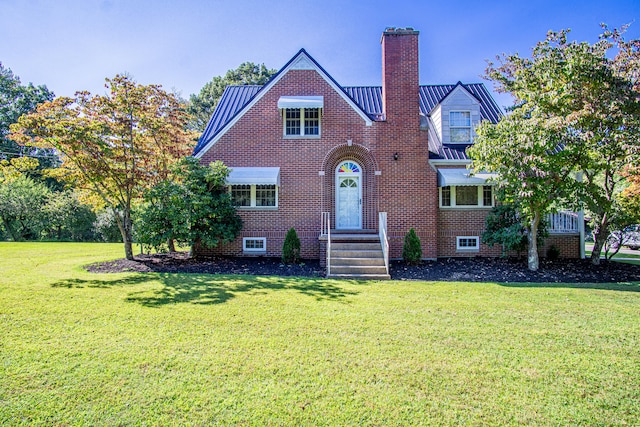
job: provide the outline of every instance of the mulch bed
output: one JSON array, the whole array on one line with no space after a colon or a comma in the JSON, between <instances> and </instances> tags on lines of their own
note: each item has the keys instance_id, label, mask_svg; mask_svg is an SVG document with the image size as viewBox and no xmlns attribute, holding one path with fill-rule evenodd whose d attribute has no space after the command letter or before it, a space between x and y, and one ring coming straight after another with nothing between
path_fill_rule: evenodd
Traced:
<instances>
[{"instance_id":1,"label":"mulch bed","mask_svg":"<svg viewBox=\"0 0 640 427\"><path fill-rule=\"evenodd\" d=\"M528 271L525 260L493 258L450 258L426 262L416 266L407 266L397 260L391 263L391 279L402 280L450 281L517 283L527 282L544 283L620 283L640 281L640 265L636 265L602 261L601 266L593 266L589 260L541 260L539 270L535 272ZM91 272L148 272L210 274L238 274L316 277L324 277L325 271L316 260L307 260L297 265L284 265L279 259L266 257L236 258L192 259L184 253L168 254L138 255L134 261L123 259L89 265L85 268Z\"/></svg>"}]
</instances>

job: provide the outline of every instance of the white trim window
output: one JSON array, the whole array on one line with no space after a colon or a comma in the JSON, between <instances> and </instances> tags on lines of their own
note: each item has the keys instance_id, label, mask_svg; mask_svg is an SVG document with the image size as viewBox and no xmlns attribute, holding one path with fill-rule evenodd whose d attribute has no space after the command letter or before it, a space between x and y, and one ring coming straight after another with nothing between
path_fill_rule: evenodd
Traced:
<instances>
[{"instance_id":1,"label":"white trim window","mask_svg":"<svg viewBox=\"0 0 640 427\"><path fill-rule=\"evenodd\" d=\"M239 185L230 185L229 190L233 204L240 209L256 208L257 209L270 209L278 207L278 186L271 184L241 184Z\"/></svg>"},{"instance_id":2,"label":"white trim window","mask_svg":"<svg viewBox=\"0 0 640 427\"><path fill-rule=\"evenodd\" d=\"M320 137L321 127L321 115L320 108L283 108L284 136L287 137Z\"/></svg>"},{"instance_id":3,"label":"white trim window","mask_svg":"<svg viewBox=\"0 0 640 427\"><path fill-rule=\"evenodd\" d=\"M479 243L479 236L456 236L456 250L462 252L468 251L469 252L476 252L480 250Z\"/></svg>"},{"instance_id":4,"label":"white trim window","mask_svg":"<svg viewBox=\"0 0 640 427\"><path fill-rule=\"evenodd\" d=\"M493 186L489 185L481 185L479 186L448 186L440 187L440 207L447 208L453 208L451 207L462 208L494 207L494 193Z\"/></svg>"},{"instance_id":5,"label":"white trim window","mask_svg":"<svg viewBox=\"0 0 640 427\"><path fill-rule=\"evenodd\" d=\"M266 253L266 237L244 237L243 240L243 252L252 253Z\"/></svg>"},{"instance_id":6,"label":"white trim window","mask_svg":"<svg viewBox=\"0 0 640 427\"><path fill-rule=\"evenodd\" d=\"M450 111L449 116L450 138L450 142L454 144L470 143L472 142L471 119L471 111Z\"/></svg>"}]
</instances>

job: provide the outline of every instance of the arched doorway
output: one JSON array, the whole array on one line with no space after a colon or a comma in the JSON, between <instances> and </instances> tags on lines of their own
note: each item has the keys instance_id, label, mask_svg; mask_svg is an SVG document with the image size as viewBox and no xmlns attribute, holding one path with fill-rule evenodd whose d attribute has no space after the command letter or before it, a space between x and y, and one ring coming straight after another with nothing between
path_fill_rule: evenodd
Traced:
<instances>
[{"instance_id":1,"label":"arched doorway","mask_svg":"<svg viewBox=\"0 0 640 427\"><path fill-rule=\"evenodd\" d=\"M362 229L362 187L363 183L362 176L362 169L359 164L351 160L347 160L340 163L336 169L336 183L335 187L336 191L335 197L336 215L336 229Z\"/></svg>"}]
</instances>

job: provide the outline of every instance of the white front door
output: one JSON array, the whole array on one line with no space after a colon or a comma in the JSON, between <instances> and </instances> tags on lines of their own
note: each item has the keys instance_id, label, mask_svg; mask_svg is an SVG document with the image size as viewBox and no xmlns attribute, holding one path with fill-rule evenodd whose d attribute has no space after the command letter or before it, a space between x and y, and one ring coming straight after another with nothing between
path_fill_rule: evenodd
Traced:
<instances>
[{"instance_id":1,"label":"white front door","mask_svg":"<svg viewBox=\"0 0 640 427\"><path fill-rule=\"evenodd\" d=\"M362 227L361 190L361 174L359 166L352 162L346 162L337 169L336 191L336 228L341 229L358 229ZM349 166L346 172L344 165Z\"/></svg>"}]
</instances>

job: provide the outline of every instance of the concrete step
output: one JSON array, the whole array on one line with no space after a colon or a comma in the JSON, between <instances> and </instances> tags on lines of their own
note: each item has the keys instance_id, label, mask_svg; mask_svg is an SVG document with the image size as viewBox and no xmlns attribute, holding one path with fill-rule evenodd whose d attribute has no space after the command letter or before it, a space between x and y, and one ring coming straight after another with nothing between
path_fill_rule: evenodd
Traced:
<instances>
[{"instance_id":1,"label":"concrete step","mask_svg":"<svg viewBox=\"0 0 640 427\"><path fill-rule=\"evenodd\" d=\"M336 242L338 243L331 242L331 250L334 251L381 251L381 246L379 242L353 242L349 243L343 242Z\"/></svg>"},{"instance_id":2,"label":"concrete step","mask_svg":"<svg viewBox=\"0 0 640 427\"><path fill-rule=\"evenodd\" d=\"M390 278L384 263L384 257L379 237L377 233L358 232L352 233L348 232L332 233L331 238L330 269L330 275L327 277L366 280L384 280Z\"/></svg>"},{"instance_id":3,"label":"concrete step","mask_svg":"<svg viewBox=\"0 0 640 427\"><path fill-rule=\"evenodd\" d=\"M379 250L331 250L331 258L383 258L382 250L378 249Z\"/></svg>"},{"instance_id":4,"label":"concrete step","mask_svg":"<svg viewBox=\"0 0 640 427\"><path fill-rule=\"evenodd\" d=\"M331 234L333 235L346 234L368 234L373 235L371 234L377 235L378 231L375 229L331 229Z\"/></svg>"},{"instance_id":5,"label":"concrete step","mask_svg":"<svg viewBox=\"0 0 640 427\"><path fill-rule=\"evenodd\" d=\"M381 253L380 256L372 258L370 257L365 258L363 257L357 258L335 257L331 257L331 264L333 267L338 266L384 266L385 265L383 257Z\"/></svg>"},{"instance_id":6,"label":"concrete step","mask_svg":"<svg viewBox=\"0 0 640 427\"><path fill-rule=\"evenodd\" d=\"M353 275L374 274L387 274L385 265L380 266L374 265L332 265L330 271L331 274L349 274Z\"/></svg>"},{"instance_id":7,"label":"concrete step","mask_svg":"<svg viewBox=\"0 0 640 427\"><path fill-rule=\"evenodd\" d=\"M332 234L331 237L332 245L334 241L335 242L380 242L379 234L369 234L345 233L343 234Z\"/></svg>"},{"instance_id":8,"label":"concrete step","mask_svg":"<svg viewBox=\"0 0 640 427\"><path fill-rule=\"evenodd\" d=\"M391 275L385 274L331 274L327 276L328 278L339 279L365 280L389 280Z\"/></svg>"}]
</instances>

